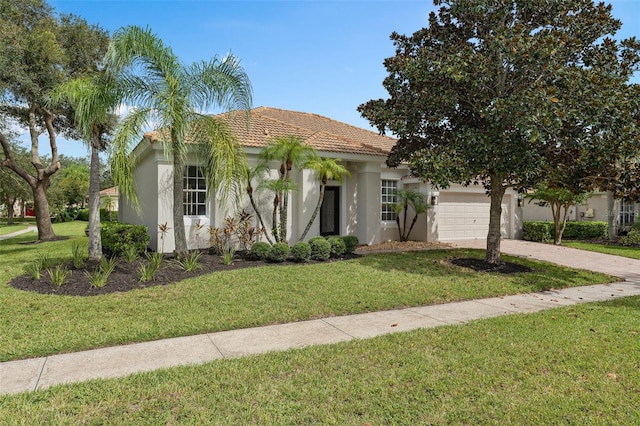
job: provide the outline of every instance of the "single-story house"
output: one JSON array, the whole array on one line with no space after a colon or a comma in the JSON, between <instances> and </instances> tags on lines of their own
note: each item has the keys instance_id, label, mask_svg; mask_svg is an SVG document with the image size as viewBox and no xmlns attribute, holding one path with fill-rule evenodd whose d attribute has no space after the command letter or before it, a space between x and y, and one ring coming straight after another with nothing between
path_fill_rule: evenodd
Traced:
<instances>
[{"instance_id":1,"label":"single-story house","mask_svg":"<svg viewBox=\"0 0 640 426\"><path fill-rule=\"evenodd\" d=\"M114 212L118 211L119 207L119 194L118 187L112 187L99 191L100 202L100 207L108 210Z\"/></svg>"},{"instance_id":2,"label":"single-story house","mask_svg":"<svg viewBox=\"0 0 640 426\"><path fill-rule=\"evenodd\" d=\"M218 116L228 122L245 150L250 167L257 164L259 151L273 138L294 135L317 150L320 156L339 159L352 175L340 183L335 181L328 183L321 211L306 238L321 235L356 235L361 243L370 244L399 239L395 214L387 204L395 201L394 191L413 188L422 193L431 207L426 214L421 215L410 236L413 240L432 241L448 241L464 239L485 239L488 231L490 201L482 187L453 185L447 189L437 189L417 178L410 177L408 167L388 168L385 164L387 155L396 142L395 139L314 114L266 107L252 109L249 127L244 112L231 112ZM158 225L166 223L173 229L171 186L173 169L171 160L167 158L155 132L149 132L132 152L137 161L134 178L143 214L139 216L126 200L120 199L120 221L147 225L152 238L151 249L171 252L175 248L171 231L161 242ZM207 227L220 227L226 217L235 215L240 208L252 212L247 198L239 206L223 205L214 197L205 197L204 181L198 173L198 159L192 154L183 173L196 184L185 189L185 197L192 205L186 206L184 218L189 248L202 247L208 243ZM288 235L292 244L296 242L303 231L317 203L320 185L310 170L300 170L295 177L298 189L290 198L289 207ZM502 232L503 238L519 238L521 233L521 211L515 191L508 190L503 201ZM272 207L272 195L265 192L257 195L263 217L269 220ZM278 176L274 164L273 177Z\"/></svg>"},{"instance_id":3,"label":"single-story house","mask_svg":"<svg viewBox=\"0 0 640 426\"><path fill-rule=\"evenodd\" d=\"M616 227L616 231L628 231L633 223L637 220L639 210L638 203L632 202L622 199L613 199L611 193L600 191L596 191L584 203L570 207L567 217L567 221L598 221L609 222L610 214ZM553 221L552 213L549 206L540 206L537 200L525 200L523 211L523 221Z\"/></svg>"}]
</instances>

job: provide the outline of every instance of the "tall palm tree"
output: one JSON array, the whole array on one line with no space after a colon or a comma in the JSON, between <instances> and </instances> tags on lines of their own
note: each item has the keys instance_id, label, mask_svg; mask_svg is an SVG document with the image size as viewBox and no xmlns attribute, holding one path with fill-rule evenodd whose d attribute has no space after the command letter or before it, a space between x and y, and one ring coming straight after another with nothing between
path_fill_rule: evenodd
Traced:
<instances>
[{"instance_id":1,"label":"tall palm tree","mask_svg":"<svg viewBox=\"0 0 640 426\"><path fill-rule=\"evenodd\" d=\"M159 133L166 153L173 161L173 225L176 255L180 257L187 253L183 206L183 172L186 154L186 139L197 143L202 153L200 166L206 180L208 192L217 188L224 201L244 180L246 160L229 127L222 121L205 113L215 107L225 110L246 110L248 119L252 100L251 86L247 75L237 59L231 55L185 66L167 45L148 29L132 26L115 31L106 57L107 69L120 75L125 83L124 101L136 106L122 122L114 138L115 153L113 159L114 177L121 191L138 206L131 174L132 165L128 156L131 147L141 139L144 129L152 126L161 129Z\"/></svg>"},{"instance_id":2,"label":"tall palm tree","mask_svg":"<svg viewBox=\"0 0 640 426\"><path fill-rule=\"evenodd\" d=\"M260 155L262 162L267 164L272 161L276 161L280 162L279 171L279 180L284 181L291 181L291 174L293 167L301 167L311 156L315 155L315 149L303 143L302 139L298 136L290 135L290 136L274 138L268 145L261 150ZM280 221L279 225L273 224L274 229L279 227L279 233L275 240L285 242L288 217L288 203L290 190L283 190L276 193L275 198L277 198ZM283 189L288 186L283 184Z\"/></svg>"},{"instance_id":3,"label":"tall palm tree","mask_svg":"<svg viewBox=\"0 0 640 426\"><path fill-rule=\"evenodd\" d=\"M100 186L100 164L99 153L106 143L106 138L111 132L116 122L114 111L120 102L120 95L115 81L105 74L98 74L91 77L80 77L65 83L55 88L51 95L51 102L57 102L66 101L73 107L75 124L91 150L89 186L89 234L88 257L98 261L102 256L102 247L100 229Z\"/></svg>"},{"instance_id":4,"label":"tall palm tree","mask_svg":"<svg viewBox=\"0 0 640 426\"><path fill-rule=\"evenodd\" d=\"M315 155L306 161L304 168L307 169L313 170L321 184L319 198L314 211L304 231L298 240L300 241L304 240L319 212L324 198L326 186L328 181L331 180L342 182L344 178L350 176L349 171L343 166L338 164L340 160L329 158L322 158L316 155Z\"/></svg>"}]
</instances>

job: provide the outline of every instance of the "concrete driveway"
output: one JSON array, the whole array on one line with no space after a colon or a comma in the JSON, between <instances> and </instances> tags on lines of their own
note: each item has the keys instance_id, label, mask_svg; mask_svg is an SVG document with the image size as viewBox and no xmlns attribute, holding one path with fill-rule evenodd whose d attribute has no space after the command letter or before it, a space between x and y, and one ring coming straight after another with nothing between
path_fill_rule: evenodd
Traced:
<instances>
[{"instance_id":1,"label":"concrete driveway","mask_svg":"<svg viewBox=\"0 0 640 426\"><path fill-rule=\"evenodd\" d=\"M566 247L520 240L504 239L501 243L501 252L505 254L522 257L546 261L569 267L595 271L623 278L627 281L640 282L640 260L631 259L617 256L593 252ZM486 249L486 240L465 240L453 242L454 247Z\"/></svg>"}]
</instances>

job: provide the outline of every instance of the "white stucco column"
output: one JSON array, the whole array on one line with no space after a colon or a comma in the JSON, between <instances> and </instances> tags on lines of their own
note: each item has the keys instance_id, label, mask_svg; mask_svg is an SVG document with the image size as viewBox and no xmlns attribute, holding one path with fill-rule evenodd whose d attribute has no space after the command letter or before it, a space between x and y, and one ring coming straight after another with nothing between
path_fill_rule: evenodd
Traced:
<instances>
[{"instance_id":1,"label":"white stucco column","mask_svg":"<svg viewBox=\"0 0 640 426\"><path fill-rule=\"evenodd\" d=\"M376 163L362 163L357 165L357 236L361 244L376 244L380 242L380 214L381 206L380 195L381 173L380 164Z\"/></svg>"}]
</instances>

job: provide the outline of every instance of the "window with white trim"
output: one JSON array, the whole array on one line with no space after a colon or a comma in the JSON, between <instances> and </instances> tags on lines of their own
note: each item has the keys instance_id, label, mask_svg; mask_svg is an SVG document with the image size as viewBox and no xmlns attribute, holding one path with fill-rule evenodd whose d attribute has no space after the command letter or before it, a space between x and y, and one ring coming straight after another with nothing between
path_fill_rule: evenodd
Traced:
<instances>
[{"instance_id":1,"label":"window with white trim","mask_svg":"<svg viewBox=\"0 0 640 426\"><path fill-rule=\"evenodd\" d=\"M621 229L625 229L626 227L630 227L636 221L637 217L637 204L633 202L623 199L620 204L620 225Z\"/></svg>"},{"instance_id":2,"label":"window with white trim","mask_svg":"<svg viewBox=\"0 0 640 426\"><path fill-rule=\"evenodd\" d=\"M187 166L184 168L183 199L184 216L206 215L206 182L198 166Z\"/></svg>"},{"instance_id":3,"label":"window with white trim","mask_svg":"<svg viewBox=\"0 0 640 426\"><path fill-rule=\"evenodd\" d=\"M397 215L394 207L397 201L398 180L387 180L383 179L381 182L381 221L395 221Z\"/></svg>"}]
</instances>

